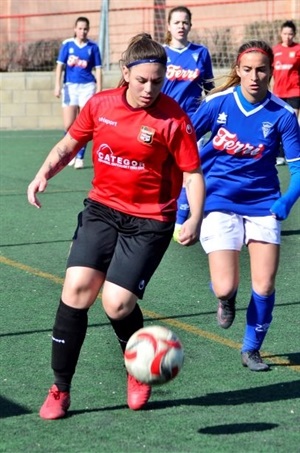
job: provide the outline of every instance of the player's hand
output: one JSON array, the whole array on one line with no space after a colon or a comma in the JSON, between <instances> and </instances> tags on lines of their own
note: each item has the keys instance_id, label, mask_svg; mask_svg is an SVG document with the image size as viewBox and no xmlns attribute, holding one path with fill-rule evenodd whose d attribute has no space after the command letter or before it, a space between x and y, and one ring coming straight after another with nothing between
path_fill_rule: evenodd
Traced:
<instances>
[{"instance_id":1,"label":"player's hand","mask_svg":"<svg viewBox=\"0 0 300 453\"><path fill-rule=\"evenodd\" d=\"M41 204L36 195L38 193L44 192L47 186L47 179L45 178L35 178L29 185L27 191L27 195L28 201L29 203L37 208L41 208Z\"/></svg>"},{"instance_id":2,"label":"player's hand","mask_svg":"<svg viewBox=\"0 0 300 453\"><path fill-rule=\"evenodd\" d=\"M184 222L182 226L178 235L178 243L185 246L189 246L194 244L198 241L199 237L199 225L192 220L192 218L190 218L185 222Z\"/></svg>"},{"instance_id":3,"label":"player's hand","mask_svg":"<svg viewBox=\"0 0 300 453\"><path fill-rule=\"evenodd\" d=\"M284 220L288 217L291 207L286 201L284 195L274 202L270 210L272 214L273 217L280 221Z\"/></svg>"},{"instance_id":4,"label":"player's hand","mask_svg":"<svg viewBox=\"0 0 300 453\"><path fill-rule=\"evenodd\" d=\"M61 90L59 86L58 88L55 88L54 92L54 96L58 98L60 98L61 94Z\"/></svg>"}]
</instances>

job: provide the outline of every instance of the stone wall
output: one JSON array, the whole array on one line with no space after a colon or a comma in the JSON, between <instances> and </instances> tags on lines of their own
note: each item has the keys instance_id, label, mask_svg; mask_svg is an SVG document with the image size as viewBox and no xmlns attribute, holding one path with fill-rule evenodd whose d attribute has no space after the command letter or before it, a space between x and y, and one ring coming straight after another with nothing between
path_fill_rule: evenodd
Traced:
<instances>
[{"instance_id":1,"label":"stone wall","mask_svg":"<svg viewBox=\"0 0 300 453\"><path fill-rule=\"evenodd\" d=\"M33 130L44 129L61 129L63 124L62 115L61 99L56 98L53 93L54 92L55 72L12 72L10 73L0 73L0 130L24 130L29 129ZM113 88L117 86L121 76L120 70L103 72L103 89ZM217 85L224 82L224 78L229 70L223 69L214 72Z\"/></svg>"},{"instance_id":2,"label":"stone wall","mask_svg":"<svg viewBox=\"0 0 300 453\"><path fill-rule=\"evenodd\" d=\"M54 72L36 72L32 73L28 72L15 72L10 73L0 73L0 130L48 129L62 129L62 115L61 100L56 98L53 93L55 76ZM105 89L117 86L120 76L120 71L103 73L103 85Z\"/></svg>"}]
</instances>

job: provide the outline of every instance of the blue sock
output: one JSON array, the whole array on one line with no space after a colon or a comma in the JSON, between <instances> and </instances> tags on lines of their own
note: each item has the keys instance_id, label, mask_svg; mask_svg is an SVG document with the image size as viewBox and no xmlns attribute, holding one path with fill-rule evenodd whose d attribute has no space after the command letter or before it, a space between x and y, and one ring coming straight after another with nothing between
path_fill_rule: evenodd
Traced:
<instances>
[{"instance_id":1,"label":"blue sock","mask_svg":"<svg viewBox=\"0 0 300 453\"><path fill-rule=\"evenodd\" d=\"M180 194L177 201L177 213L176 224L182 225L187 219L189 217L190 209L186 193L186 188L182 187Z\"/></svg>"},{"instance_id":2,"label":"blue sock","mask_svg":"<svg viewBox=\"0 0 300 453\"><path fill-rule=\"evenodd\" d=\"M84 157L86 149L86 145L80 149L76 156L76 158L80 159L84 159Z\"/></svg>"},{"instance_id":3,"label":"blue sock","mask_svg":"<svg viewBox=\"0 0 300 453\"><path fill-rule=\"evenodd\" d=\"M260 350L262 344L272 320L272 313L275 301L275 290L272 295L267 296L263 296L259 295L252 290L251 299L247 310L246 321L246 325L242 349L242 352L256 350Z\"/></svg>"}]
</instances>

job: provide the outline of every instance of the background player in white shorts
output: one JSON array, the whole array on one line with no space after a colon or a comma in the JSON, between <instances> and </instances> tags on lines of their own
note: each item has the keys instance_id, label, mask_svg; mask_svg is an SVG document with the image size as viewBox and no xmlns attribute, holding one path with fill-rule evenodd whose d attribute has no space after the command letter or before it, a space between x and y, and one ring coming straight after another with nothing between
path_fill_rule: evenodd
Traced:
<instances>
[{"instance_id":1,"label":"background player in white shorts","mask_svg":"<svg viewBox=\"0 0 300 453\"><path fill-rule=\"evenodd\" d=\"M54 93L56 97L62 96L63 118L65 132L67 132L81 109L94 93L100 92L102 88L102 81L101 58L99 49L96 43L87 38L90 26L89 21L86 17L78 17L75 23L74 37L64 41L60 49L57 61L55 84L55 88ZM84 162L84 157L86 146L84 146L78 153L76 157L69 163L77 169L83 168ZM62 73L64 72L63 83L62 87ZM95 67L95 76L92 72Z\"/></svg>"},{"instance_id":2,"label":"background player in white shorts","mask_svg":"<svg viewBox=\"0 0 300 453\"><path fill-rule=\"evenodd\" d=\"M235 317L235 303L239 280L239 256L243 243L247 245L250 257L252 290L246 318L246 326L242 349L242 364L254 371L266 371L270 367L261 360L260 349L271 322L275 298L275 281L279 260L280 236L280 221L286 219L293 205L300 196L300 131L295 113L291 107L275 96L268 89L272 75L273 57L272 49L263 41L249 41L241 46L227 82L217 89L211 91L192 117L198 140L210 130L211 136L208 142L201 150L201 161L207 189L207 196L204 209L205 215L201 230L201 243L208 256L213 292L219 300L217 316L219 325L224 328L230 327ZM291 175L289 187L285 194L281 195L277 171L275 166L279 142L283 143Z\"/></svg>"},{"instance_id":3,"label":"background player in white shorts","mask_svg":"<svg viewBox=\"0 0 300 453\"><path fill-rule=\"evenodd\" d=\"M166 77L162 88L162 92L175 99L187 114L191 117L198 107L203 94L207 94L214 86L213 78L214 80L211 58L207 47L189 41L188 36L192 27L192 13L186 6L178 6L171 9L168 14L166 39L164 46L168 57ZM174 239L176 242L182 225L189 216L190 209L187 197L185 184L184 183L181 192L177 202L178 207L174 235Z\"/></svg>"}]
</instances>

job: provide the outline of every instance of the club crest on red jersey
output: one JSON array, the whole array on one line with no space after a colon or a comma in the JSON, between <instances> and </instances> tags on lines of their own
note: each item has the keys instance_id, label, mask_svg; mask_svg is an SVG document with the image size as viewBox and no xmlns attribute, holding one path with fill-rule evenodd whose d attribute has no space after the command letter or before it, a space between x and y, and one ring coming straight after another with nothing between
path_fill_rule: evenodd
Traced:
<instances>
[{"instance_id":1,"label":"club crest on red jersey","mask_svg":"<svg viewBox=\"0 0 300 453\"><path fill-rule=\"evenodd\" d=\"M145 144L149 145L152 144L154 135L156 130L147 126L141 126L141 128L138 135L138 141Z\"/></svg>"}]
</instances>

